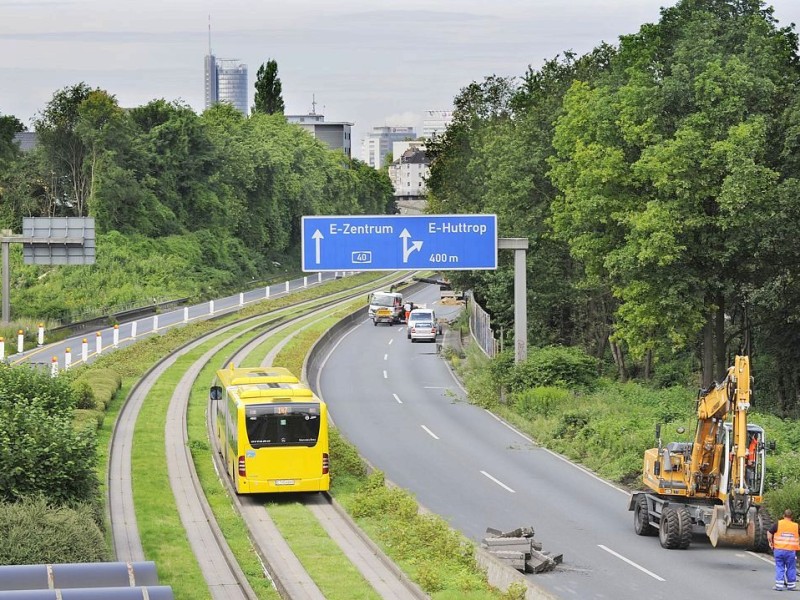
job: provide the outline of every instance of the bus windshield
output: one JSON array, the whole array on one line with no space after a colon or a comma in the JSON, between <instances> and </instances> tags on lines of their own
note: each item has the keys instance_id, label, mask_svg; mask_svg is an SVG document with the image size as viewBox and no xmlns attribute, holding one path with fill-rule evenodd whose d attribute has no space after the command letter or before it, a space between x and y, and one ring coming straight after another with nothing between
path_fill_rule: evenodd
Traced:
<instances>
[{"instance_id":1,"label":"bus windshield","mask_svg":"<svg viewBox=\"0 0 800 600\"><path fill-rule=\"evenodd\" d=\"M316 445L320 429L320 409L318 404L306 403L289 403L285 404L251 405L245 407L245 419L247 434L251 447L258 448L273 446L312 446Z\"/></svg>"}]
</instances>

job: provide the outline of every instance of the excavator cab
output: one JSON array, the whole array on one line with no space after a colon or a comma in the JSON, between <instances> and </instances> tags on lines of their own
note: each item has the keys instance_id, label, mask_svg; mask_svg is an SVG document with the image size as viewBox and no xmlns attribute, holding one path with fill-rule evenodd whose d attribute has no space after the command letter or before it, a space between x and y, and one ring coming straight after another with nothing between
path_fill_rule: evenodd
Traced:
<instances>
[{"instance_id":1,"label":"excavator cab","mask_svg":"<svg viewBox=\"0 0 800 600\"><path fill-rule=\"evenodd\" d=\"M733 450L733 432L731 423L725 423L723 429L725 456L729 458L724 462L721 474L721 489L746 489L748 494L753 497L759 505L764 489L766 470L765 460L766 456L766 443L764 429L758 425L748 424L747 429L747 454L745 462L745 468L739 480L731 482L733 462L735 458Z\"/></svg>"}]
</instances>

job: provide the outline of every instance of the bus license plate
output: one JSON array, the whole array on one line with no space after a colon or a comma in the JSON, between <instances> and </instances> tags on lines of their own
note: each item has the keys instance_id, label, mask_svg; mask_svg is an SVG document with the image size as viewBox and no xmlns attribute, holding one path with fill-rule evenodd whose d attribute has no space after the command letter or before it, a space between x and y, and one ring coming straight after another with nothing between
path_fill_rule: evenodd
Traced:
<instances>
[{"instance_id":1,"label":"bus license plate","mask_svg":"<svg viewBox=\"0 0 800 600\"><path fill-rule=\"evenodd\" d=\"M276 486L283 486L294 485L296 481L292 480L276 480L275 483Z\"/></svg>"}]
</instances>

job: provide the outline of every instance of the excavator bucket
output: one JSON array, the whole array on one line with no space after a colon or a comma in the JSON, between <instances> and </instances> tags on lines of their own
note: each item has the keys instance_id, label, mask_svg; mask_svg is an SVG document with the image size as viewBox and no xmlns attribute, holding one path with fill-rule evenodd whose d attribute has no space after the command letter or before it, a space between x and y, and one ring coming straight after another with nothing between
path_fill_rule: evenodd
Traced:
<instances>
[{"instance_id":1,"label":"excavator bucket","mask_svg":"<svg viewBox=\"0 0 800 600\"><path fill-rule=\"evenodd\" d=\"M722 546L733 546L754 547L756 540L754 519L749 519L746 528L730 526L726 515L724 506L715 506L710 524L705 529L713 547Z\"/></svg>"}]
</instances>

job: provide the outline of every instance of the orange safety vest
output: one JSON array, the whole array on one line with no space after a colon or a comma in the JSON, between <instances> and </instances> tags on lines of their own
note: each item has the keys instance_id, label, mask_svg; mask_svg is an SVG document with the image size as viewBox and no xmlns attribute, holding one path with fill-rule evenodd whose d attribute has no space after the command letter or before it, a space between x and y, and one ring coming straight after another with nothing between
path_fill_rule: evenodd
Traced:
<instances>
[{"instance_id":1,"label":"orange safety vest","mask_svg":"<svg viewBox=\"0 0 800 600\"><path fill-rule=\"evenodd\" d=\"M773 537L773 545L775 550L781 550L800 551L800 532L798 527L798 523L792 521L784 518L779 521L777 526L777 530Z\"/></svg>"},{"instance_id":2,"label":"orange safety vest","mask_svg":"<svg viewBox=\"0 0 800 600\"><path fill-rule=\"evenodd\" d=\"M755 462L758 443L757 437L753 437L748 448L747 454L747 458L748 462Z\"/></svg>"}]
</instances>

